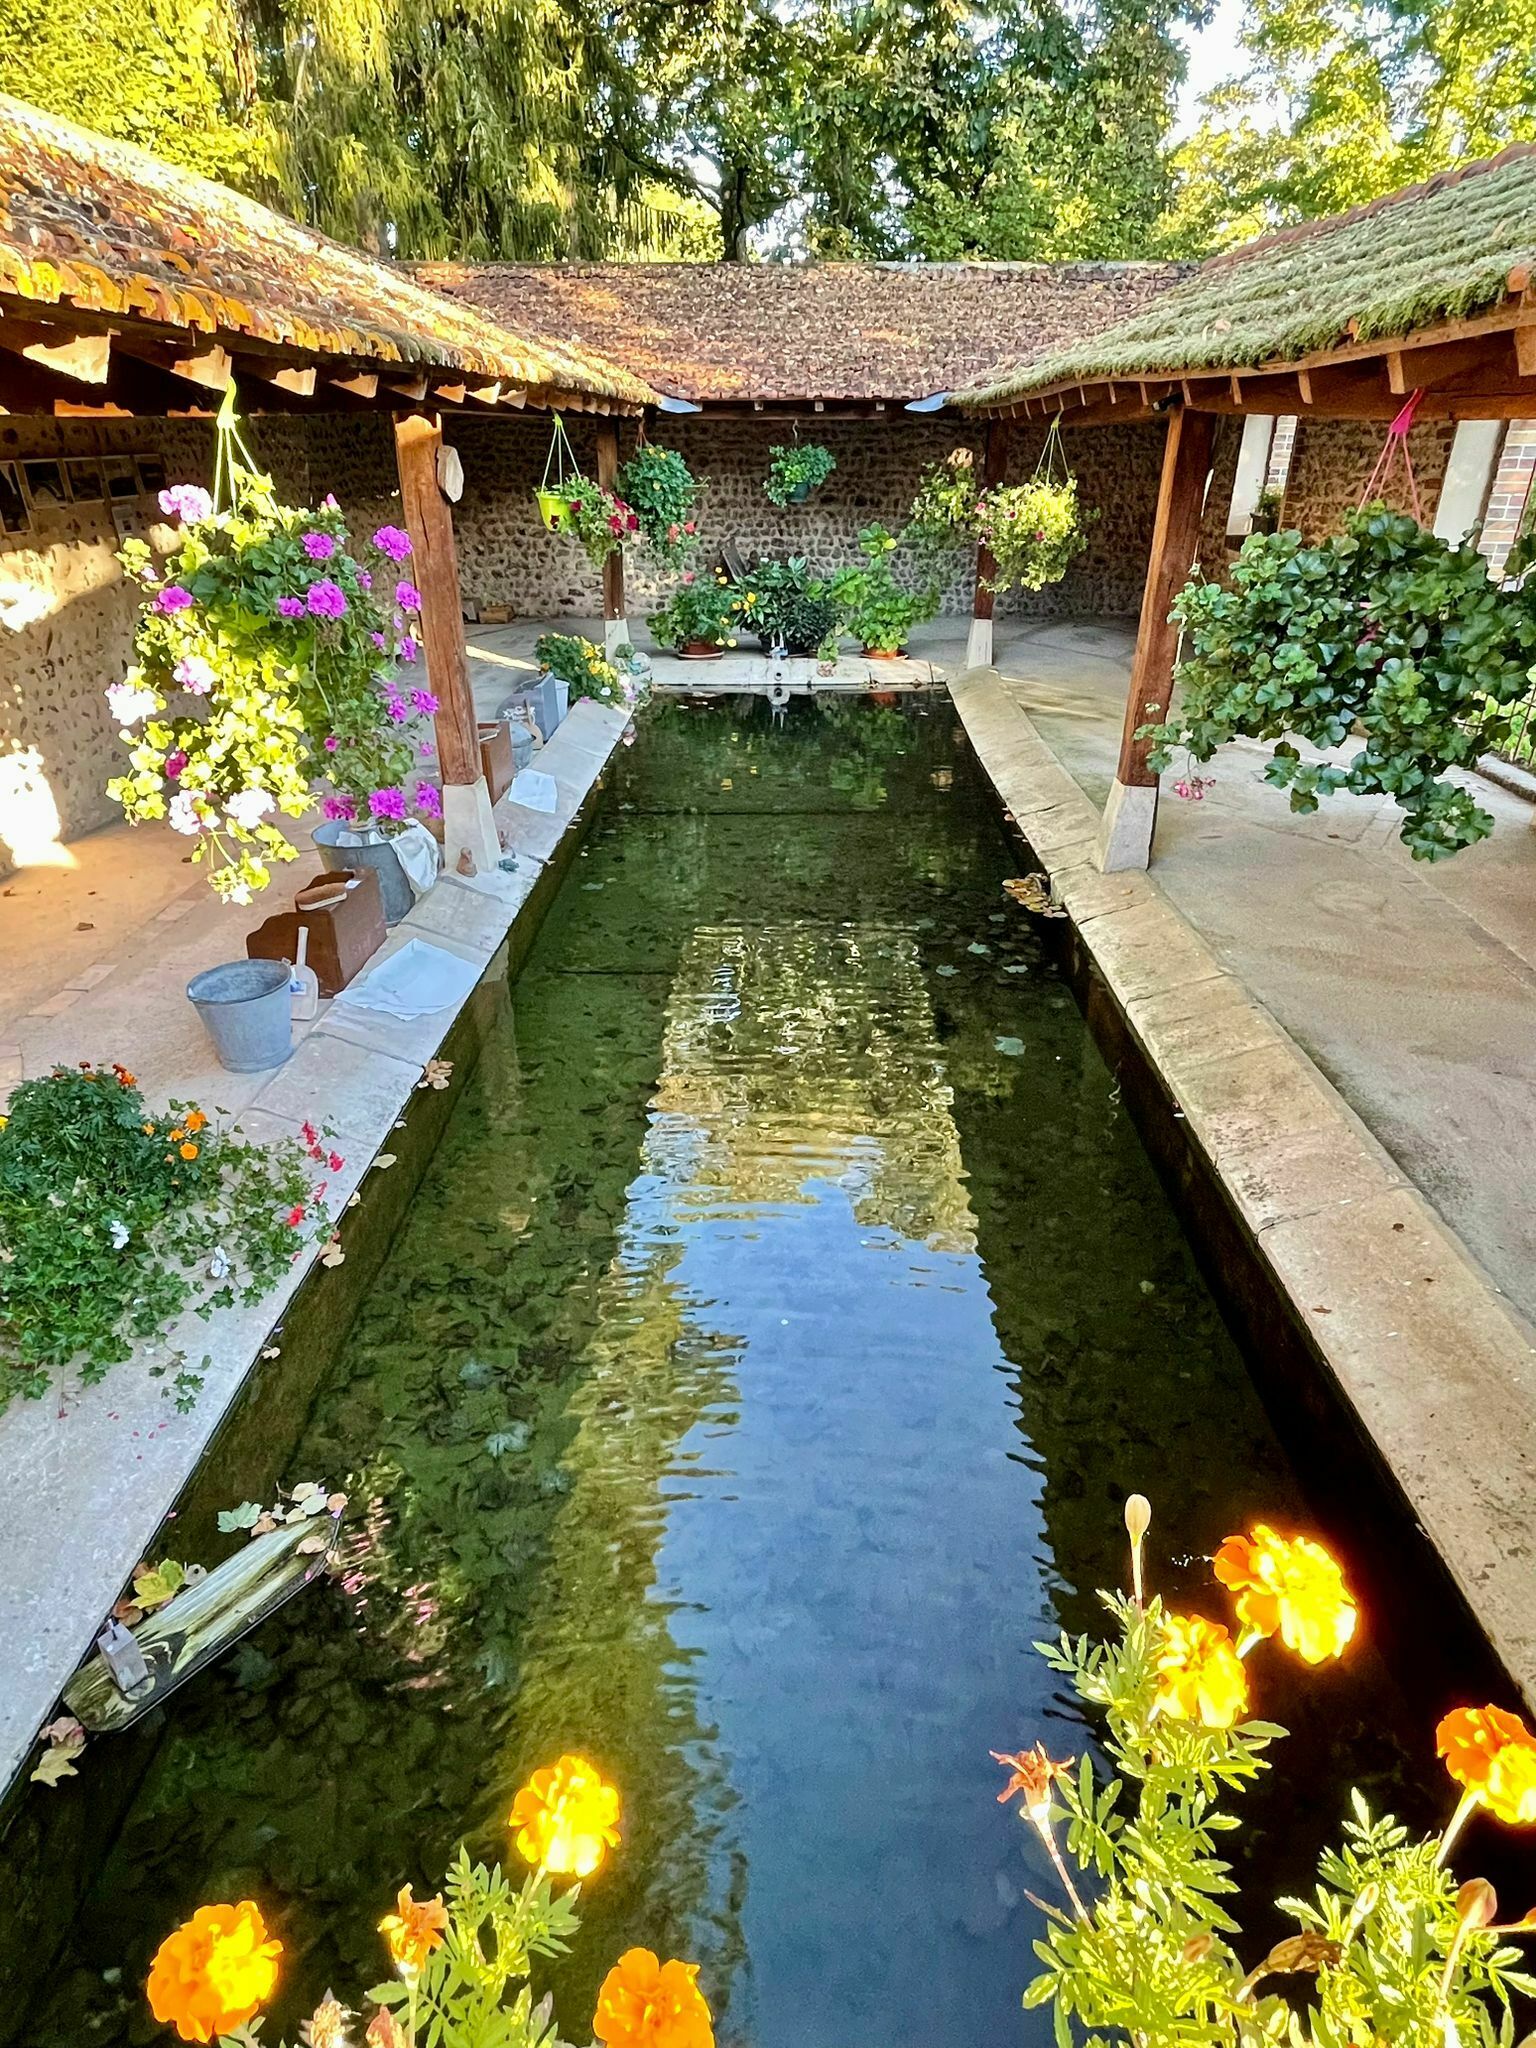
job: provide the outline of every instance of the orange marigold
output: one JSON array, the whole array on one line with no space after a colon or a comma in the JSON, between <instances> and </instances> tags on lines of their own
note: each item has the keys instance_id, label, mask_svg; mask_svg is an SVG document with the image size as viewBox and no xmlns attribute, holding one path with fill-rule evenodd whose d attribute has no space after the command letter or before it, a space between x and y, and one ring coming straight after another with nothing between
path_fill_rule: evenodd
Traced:
<instances>
[{"instance_id":1,"label":"orange marigold","mask_svg":"<svg viewBox=\"0 0 1536 2048\"><path fill-rule=\"evenodd\" d=\"M608 1848L618 1845L619 1791L605 1783L597 1769L579 1755L565 1754L553 1765L536 1771L516 1795L508 1823L516 1830L517 1851L530 1863L552 1873L586 1878L600 1867Z\"/></svg>"},{"instance_id":2,"label":"orange marigold","mask_svg":"<svg viewBox=\"0 0 1536 2048\"><path fill-rule=\"evenodd\" d=\"M201 1907L159 1946L147 1983L148 2000L155 2020L174 2026L181 2040L208 2043L253 2019L275 1989L282 1943L269 1935L257 1904L246 1900L234 1905L219 1904Z\"/></svg>"},{"instance_id":3,"label":"orange marigold","mask_svg":"<svg viewBox=\"0 0 1536 2048\"><path fill-rule=\"evenodd\" d=\"M198 1156L200 1148L193 1142L184 1142L179 1148L181 1159L188 1161L194 1160Z\"/></svg>"},{"instance_id":4,"label":"orange marigold","mask_svg":"<svg viewBox=\"0 0 1536 2048\"><path fill-rule=\"evenodd\" d=\"M1536 1823L1536 1738L1517 1715L1490 1704L1483 1708L1461 1708L1451 1711L1437 1724L1436 1747L1452 1778L1499 1819L1510 1824L1526 1825Z\"/></svg>"},{"instance_id":5,"label":"orange marigold","mask_svg":"<svg viewBox=\"0 0 1536 2048\"><path fill-rule=\"evenodd\" d=\"M1246 1710L1248 1699L1247 1675L1227 1629L1198 1616L1164 1615L1165 1642L1157 1664L1158 1684L1153 1710L1216 1729L1232 1726Z\"/></svg>"},{"instance_id":6,"label":"orange marigold","mask_svg":"<svg viewBox=\"0 0 1536 2048\"><path fill-rule=\"evenodd\" d=\"M192 1110L184 1120L188 1131L195 1134L206 1126L207 1118L205 1114L199 1110Z\"/></svg>"},{"instance_id":7,"label":"orange marigold","mask_svg":"<svg viewBox=\"0 0 1536 2048\"><path fill-rule=\"evenodd\" d=\"M398 1893L396 1911L385 1916L379 1923L379 1931L384 1935L393 1961L402 1972L418 1973L432 1952L442 1944L448 1920L448 1912L440 1895L428 1901L415 1902L411 1885L405 1885Z\"/></svg>"},{"instance_id":8,"label":"orange marigold","mask_svg":"<svg viewBox=\"0 0 1536 2048\"><path fill-rule=\"evenodd\" d=\"M608 2048L713 2048L714 2036L709 2006L697 1987L698 1966L671 1959L662 1964L650 1950L635 1948L623 1954L607 1975L600 1990L593 2025L595 2037Z\"/></svg>"},{"instance_id":9,"label":"orange marigold","mask_svg":"<svg viewBox=\"0 0 1536 2048\"><path fill-rule=\"evenodd\" d=\"M1213 1560L1216 1579L1233 1593L1236 1611L1245 1628L1265 1637L1278 1633L1286 1645L1312 1665L1341 1655L1354 1634L1358 1615L1338 1564L1322 1546L1305 1537L1285 1538L1262 1522L1249 1534L1226 1537Z\"/></svg>"}]
</instances>

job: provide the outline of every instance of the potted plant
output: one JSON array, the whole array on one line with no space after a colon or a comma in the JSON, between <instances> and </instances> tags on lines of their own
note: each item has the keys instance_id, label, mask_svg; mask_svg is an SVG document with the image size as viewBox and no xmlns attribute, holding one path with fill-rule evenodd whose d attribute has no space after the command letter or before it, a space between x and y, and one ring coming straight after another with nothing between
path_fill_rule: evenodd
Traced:
<instances>
[{"instance_id":1,"label":"potted plant","mask_svg":"<svg viewBox=\"0 0 1536 2048\"><path fill-rule=\"evenodd\" d=\"M775 445L770 449L771 460L764 486L765 494L780 508L805 502L814 490L819 488L836 467L835 459L830 450L821 444L796 442L787 446Z\"/></svg>"},{"instance_id":2,"label":"potted plant","mask_svg":"<svg viewBox=\"0 0 1536 2048\"><path fill-rule=\"evenodd\" d=\"M1289 791L1293 811L1313 812L1321 797L1339 790L1393 797L1404 813L1400 837L1416 858L1438 860L1488 835L1495 821L1446 770L1470 765L1509 730L1502 706L1525 694L1536 651L1536 618L1527 594L1490 584L1485 560L1472 545L1453 545L1379 502L1348 515L1343 532L1310 546L1297 531L1249 535L1231 565L1229 583L1191 581L1174 601L1173 614L1184 630L1185 656L1177 668L1178 714L1152 703L1138 735L1152 740L1151 764L1160 772L1178 746L1205 762L1223 742L1238 736L1277 742L1264 779ZM1327 751L1354 736L1365 744L1348 764L1302 759L1295 738Z\"/></svg>"},{"instance_id":3,"label":"potted plant","mask_svg":"<svg viewBox=\"0 0 1536 2048\"><path fill-rule=\"evenodd\" d=\"M596 644L580 636L547 632L536 641L535 654L545 672L554 677L566 692L568 704L587 697L601 703L614 704L632 701L627 695L618 671Z\"/></svg>"},{"instance_id":4,"label":"potted plant","mask_svg":"<svg viewBox=\"0 0 1536 2048\"><path fill-rule=\"evenodd\" d=\"M717 658L724 647L736 645L735 631L743 615L743 598L722 578L688 576L661 610L649 615L648 624L659 645L676 651L680 658L694 660Z\"/></svg>"},{"instance_id":5,"label":"potted plant","mask_svg":"<svg viewBox=\"0 0 1536 2048\"><path fill-rule=\"evenodd\" d=\"M534 498L543 524L550 532L564 532L568 528L571 497L584 483L559 412L555 413L542 481L535 489Z\"/></svg>"},{"instance_id":6,"label":"potted plant","mask_svg":"<svg viewBox=\"0 0 1536 2048\"><path fill-rule=\"evenodd\" d=\"M920 591L911 591L897 583L890 562L899 544L896 537L877 522L860 531L859 545L866 558L864 565L841 570L831 580L830 590L841 609L844 628L858 639L866 657L889 660L904 653L912 627L932 617L938 609L939 591L932 583Z\"/></svg>"},{"instance_id":7,"label":"potted plant","mask_svg":"<svg viewBox=\"0 0 1536 2048\"><path fill-rule=\"evenodd\" d=\"M140 1340L160 1334L199 1292L212 1261L222 1285L205 1298L211 1306L255 1303L289 1268L309 1220L327 1222L316 1178L345 1164L308 1124L305 1138L256 1145L191 1102L151 1111L128 1069L84 1062L17 1085L0 1129L0 1408L14 1396L41 1397L54 1373L77 1361L83 1381L97 1381ZM191 1404L199 1377L186 1369L174 1381L178 1407Z\"/></svg>"},{"instance_id":8,"label":"potted plant","mask_svg":"<svg viewBox=\"0 0 1536 2048\"><path fill-rule=\"evenodd\" d=\"M640 520L635 512L618 494L581 478L573 488L568 503L566 522L562 530L580 543L593 567L600 570L609 556L623 548L640 529Z\"/></svg>"},{"instance_id":9,"label":"potted plant","mask_svg":"<svg viewBox=\"0 0 1536 2048\"><path fill-rule=\"evenodd\" d=\"M1014 586L1035 591L1061 580L1071 563L1087 546L1087 520L1079 504L1076 478L1039 474L1023 484L996 487L983 494L977 504L977 539L991 554L994 566L988 587L999 594Z\"/></svg>"},{"instance_id":10,"label":"potted plant","mask_svg":"<svg viewBox=\"0 0 1536 2048\"><path fill-rule=\"evenodd\" d=\"M697 523L694 514L700 486L680 453L643 442L618 474L619 495L639 521L639 529L653 558L662 566L677 567L686 561L697 545Z\"/></svg>"},{"instance_id":11,"label":"potted plant","mask_svg":"<svg viewBox=\"0 0 1536 2048\"><path fill-rule=\"evenodd\" d=\"M742 594L742 620L766 651L777 649L796 657L815 655L841 625L841 610L828 582L811 578L806 558L798 556L781 559L763 559L753 565L747 587Z\"/></svg>"},{"instance_id":12,"label":"potted plant","mask_svg":"<svg viewBox=\"0 0 1536 2048\"><path fill-rule=\"evenodd\" d=\"M161 510L181 523L176 544L158 565L142 540L126 539L118 557L143 596L130 670L105 692L129 752L129 771L107 785L131 822L164 820L192 842L191 859L208 867L213 888L225 900L244 904L270 881L270 863L298 857L278 818L303 816L328 784L322 804L328 822L382 835L401 829L413 806L428 816L441 812L436 786L411 781L421 750L408 728L438 708L431 692L396 681L395 665L417 660L420 596L404 570L412 542L398 526L381 526L363 560L349 552L347 527L334 497L315 508L287 508L244 452L228 396L220 416L218 501L201 486L182 484L161 492Z\"/></svg>"},{"instance_id":13,"label":"potted plant","mask_svg":"<svg viewBox=\"0 0 1536 2048\"><path fill-rule=\"evenodd\" d=\"M979 492L972 451L966 447L954 450L944 461L932 464L922 473L902 540L922 560L936 564L956 551L974 546Z\"/></svg>"}]
</instances>

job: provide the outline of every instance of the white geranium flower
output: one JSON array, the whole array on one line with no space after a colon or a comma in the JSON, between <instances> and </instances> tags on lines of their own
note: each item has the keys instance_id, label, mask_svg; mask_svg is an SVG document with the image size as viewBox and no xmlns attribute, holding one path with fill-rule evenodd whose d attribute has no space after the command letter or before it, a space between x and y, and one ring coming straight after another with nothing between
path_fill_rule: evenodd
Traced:
<instances>
[{"instance_id":1,"label":"white geranium flower","mask_svg":"<svg viewBox=\"0 0 1536 2048\"><path fill-rule=\"evenodd\" d=\"M120 1250L126 1246L130 1238L130 1231L120 1220L112 1219L109 1223L109 1234L113 1248Z\"/></svg>"},{"instance_id":2,"label":"white geranium flower","mask_svg":"<svg viewBox=\"0 0 1536 2048\"><path fill-rule=\"evenodd\" d=\"M173 829L184 834L197 834L202 828L202 821L196 808L196 795L192 791L180 790L171 798L167 812L168 820Z\"/></svg>"},{"instance_id":3,"label":"white geranium flower","mask_svg":"<svg viewBox=\"0 0 1536 2048\"><path fill-rule=\"evenodd\" d=\"M225 805L226 814L231 822L248 830L254 829L262 817L273 808L273 800L269 793L259 788L247 788L236 793Z\"/></svg>"},{"instance_id":4,"label":"white geranium flower","mask_svg":"<svg viewBox=\"0 0 1536 2048\"><path fill-rule=\"evenodd\" d=\"M129 727L154 713L160 707L156 692L144 687L138 687L125 682L109 685L105 693L111 712L123 727Z\"/></svg>"}]
</instances>

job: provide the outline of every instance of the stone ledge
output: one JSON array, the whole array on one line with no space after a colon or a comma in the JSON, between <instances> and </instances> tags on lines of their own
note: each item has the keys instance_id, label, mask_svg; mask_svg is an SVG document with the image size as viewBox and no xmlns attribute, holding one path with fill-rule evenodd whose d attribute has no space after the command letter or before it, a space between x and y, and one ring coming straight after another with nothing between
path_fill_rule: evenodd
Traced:
<instances>
[{"instance_id":1,"label":"stone ledge","mask_svg":"<svg viewBox=\"0 0 1536 2048\"><path fill-rule=\"evenodd\" d=\"M1536 1707L1536 1545L1530 1514L1536 1495L1536 1332L1516 1313L1360 1119L1240 979L1228 972L1148 873L1100 875L1081 853L1082 825L1098 817L1086 794L1062 798L1059 765L993 670L971 670L951 683L952 698L983 767L1040 859L1135 1043L1164 1086L1276 1287L1288 1298L1312 1351L1359 1422L1511 1678Z\"/></svg>"},{"instance_id":2,"label":"stone ledge","mask_svg":"<svg viewBox=\"0 0 1536 2048\"><path fill-rule=\"evenodd\" d=\"M6 1643L6 1683L0 1690L0 1798L25 1769L39 1727L240 1395L272 1331L320 1254L314 1240L283 1281L257 1304L199 1319L191 1310L160 1341L139 1347L95 1386L61 1386L41 1401L15 1401L0 1419L0 1513L8 1529L7 1570L0 1591L0 1639ZM293 1135L305 1116L331 1124L347 1165L330 1179L338 1210L365 1177L407 1107L426 1063L446 1041L467 1002L411 1022L328 1005L282 1069L262 1078L239 1108L239 1122L250 1135ZM508 941L516 959L527 947L516 926L535 921L548 864L600 779L627 722L626 714L588 702L579 704L539 758L558 783L559 807L552 816L501 805L497 820L517 871L465 878L445 876L390 936L388 951L417 936L485 966ZM192 1413L179 1416L152 1369L180 1351L207 1362L203 1389ZM132 1058L132 1033L123 1034L122 1053Z\"/></svg>"}]
</instances>

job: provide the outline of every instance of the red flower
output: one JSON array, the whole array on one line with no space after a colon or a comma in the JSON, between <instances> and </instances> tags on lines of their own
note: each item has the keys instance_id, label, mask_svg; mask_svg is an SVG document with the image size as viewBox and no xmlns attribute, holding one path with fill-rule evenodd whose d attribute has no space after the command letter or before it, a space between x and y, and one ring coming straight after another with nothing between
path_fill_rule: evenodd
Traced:
<instances>
[{"instance_id":1,"label":"red flower","mask_svg":"<svg viewBox=\"0 0 1536 2048\"><path fill-rule=\"evenodd\" d=\"M308 1146L314 1146L318 1139L318 1130L307 1120L301 1124L300 1135L304 1143Z\"/></svg>"},{"instance_id":2,"label":"red flower","mask_svg":"<svg viewBox=\"0 0 1536 2048\"><path fill-rule=\"evenodd\" d=\"M332 1172L339 1171L345 1164L344 1157L333 1150L328 1156L328 1166Z\"/></svg>"},{"instance_id":3,"label":"red flower","mask_svg":"<svg viewBox=\"0 0 1536 2048\"><path fill-rule=\"evenodd\" d=\"M624 521L618 514L611 514L608 523L612 532L618 535L624 531Z\"/></svg>"},{"instance_id":4,"label":"red flower","mask_svg":"<svg viewBox=\"0 0 1536 2048\"><path fill-rule=\"evenodd\" d=\"M295 1204L288 1214L286 1220L289 1227L298 1228L305 1219L306 1211L303 1204Z\"/></svg>"},{"instance_id":5,"label":"red flower","mask_svg":"<svg viewBox=\"0 0 1536 2048\"><path fill-rule=\"evenodd\" d=\"M693 535L696 531L696 523L693 519L684 522L684 532L688 535Z\"/></svg>"}]
</instances>

